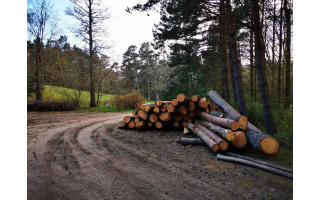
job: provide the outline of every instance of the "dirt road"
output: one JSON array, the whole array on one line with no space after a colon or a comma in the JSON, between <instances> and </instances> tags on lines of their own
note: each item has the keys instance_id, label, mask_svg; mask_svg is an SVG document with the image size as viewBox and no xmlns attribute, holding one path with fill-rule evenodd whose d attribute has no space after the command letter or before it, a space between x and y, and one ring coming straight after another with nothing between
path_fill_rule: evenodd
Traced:
<instances>
[{"instance_id":1,"label":"dirt road","mask_svg":"<svg viewBox=\"0 0 320 200\"><path fill-rule=\"evenodd\" d=\"M28 113L28 199L73 199L78 200L87 199L292 199L292 180L257 169L237 164L217 161L214 153L204 146L188 148L175 143L176 138L181 132L173 131L146 131L142 132L117 129L117 125L127 113L90 114L86 113Z\"/></svg>"}]
</instances>

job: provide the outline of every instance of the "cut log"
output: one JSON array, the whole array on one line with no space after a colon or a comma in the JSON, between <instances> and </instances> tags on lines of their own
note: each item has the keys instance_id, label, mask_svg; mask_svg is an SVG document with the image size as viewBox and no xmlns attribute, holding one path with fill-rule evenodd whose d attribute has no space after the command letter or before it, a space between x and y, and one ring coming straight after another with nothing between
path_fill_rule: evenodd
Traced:
<instances>
[{"instance_id":1,"label":"cut log","mask_svg":"<svg viewBox=\"0 0 320 200\"><path fill-rule=\"evenodd\" d=\"M166 112L167 110L167 105L162 105L161 109L160 107L161 112Z\"/></svg>"},{"instance_id":2,"label":"cut log","mask_svg":"<svg viewBox=\"0 0 320 200\"><path fill-rule=\"evenodd\" d=\"M183 145L195 145L193 146L200 145L205 145L205 144L202 139L198 138L192 138L178 137L177 139L177 143L179 143Z\"/></svg>"},{"instance_id":3,"label":"cut log","mask_svg":"<svg viewBox=\"0 0 320 200\"><path fill-rule=\"evenodd\" d=\"M153 113L158 114L160 113L160 108L158 107L156 107L153 109Z\"/></svg>"},{"instance_id":4,"label":"cut log","mask_svg":"<svg viewBox=\"0 0 320 200\"><path fill-rule=\"evenodd\" d=\"M150 121L148 121L147 124L148 127L152 127L153 125L154 124Z\"/></svg>"},{"instance_id":5,"label":"cut log","mask_svg":"<svg viewBox=\"0 0 320 200\"><path fill-rule=\"evenodd\" d=\"M132 116L125 116L123 119L124 122L127 123L128 123L134 119L134 117Z\"/></svg>"},{"instance_id":6,"label":"cut log","mask_svg":"<svg viewBox=\"0 0 320 200\"><path fill-rule=\"evenodd\" d=\"M174 121L173 123L173 127L178 128L180 125L181 124L177 121Z\"/></svg>"},{"instance_id":7,"label":"cut log","mask_svg":"<svg viewBox=\"0 0 320 200\"><path fill-rule=\"evenodd\" d=\"M184 102L188 102L190 100L186 95L182 94L178 94L177 97L178 102L182 102L180 103Z\"/></svg>"},{"instance_id":8,"label":"cut log","mask_svg":"<svg viewBox=\"0 0 320 200\"><path fill-rule=\"evenodd\" d=\"M140 119L144 121L148 119L148 113L144 110L139 110L137 115L139 118Z\"/></svg>"},{"instance_id":9,"label":"cut log","mask_svg":"<svg viewBox=\"0 0 320 200\"><path fill-rule=\"evenodd\" d=\"M204 112L208 114L210 112L209 109L210 108L204 108L203 111Z\"/></svg>"},{"instance_id":10,"label":"cut log","mask_svg":"<svg viewBox=\"0 0 320 200\"><path fill-rule=\"evenodd\" d=\"M196 103L199 101L200 97L199 95L193 95L191 98L192 101Z\"/></svg>"},{"instance_id":11,"label":"cut log","mask_svg":"<svg viewBox=\"0 0 320 200\"><path fill-rule=\"evenodd\" d=\"M181 121L182 119L182 114L177 112L174 114L174 120L177 121Z\"/></svg>"},{"instance_id":12,"label":"cut log","mask_svg":"<svg viewBox=\"0 0 320 200\"><path fill-rule=\"evenodd\" d=\"M216 117L223 118L225 115L223 113L216 111L210 111L209 114Z\"/></svg>"},{"instance_id":13,"label":"cut log","mask_svg":"<svg viewBox=\"0 0 320 200\"><path fill-rule=\"evenodd\" d=\"M192 133L188 128L184 127L183 134L187 134Z\"/></svg>"},{"instance_id":14,"label":"cut log","mask_svg":"<svg viewBox=\"0 0 320 200\"><path fill-rule=\"evenodd\" d=\"M159 117L157 117L159 116L155 114L151 114L149 117L149 120L153 123L157 122Z\"/></svg>"},{"instance_id":15,"label":"cut log","mask_svg":"<svg viewBox=\"0 0 320 200\"><path fill-rule=\"evenodd\" d=\"M199 107L203 108L207 108L210 102L206 100L208 99L205 98L200 98L198 104Z\"/></svg>"},{"instance_id":16,"label":"cut log","mask_svg":"<svg viewBox=\"0 0 320 200\"><path fill-rule=\"evenodd\" d=\"M134 121L130 121L128 124L128 126L131 130L132 129L136 126L135 125Z\"/></svg>"},{"instance_id":17,"label":"cut log","mask_svg":"<svg viewBox=\"0 0 320 200\"><path fill-rule=\"evenodd\" d=\"M149 106L151 105L146 105L144 110L147 112L150 112L151 111L153 107ZM152 104L153 106L155 105L153 104Z\"/></svg>"},{"instance_id":18,"label":"cut log","mask_svg":"<svg viewBox=\"0 0 320 200\"><path fill-rule=\"evenodd\" d=\"M118 129L127 129L127 127L126 126L118 125Z\"/></svg>"},{"instance_id":19,"label":"cut log","mask_svg":"<svg viewBox=\"0 0 320 200\"><path fill-rule=\"evenodd\" d=\"M127 125L128 124L124 121L121 121L121 126L126 127Z\"/></svg>"},{"instance_id":20,"label":"cut log","mask_svg":"<svg viewBox=\"0 0 320 200\"><path fill-rule=\"evenodd\" d=\"M155 127L159 129L161 129L163 125L161 121L157 121L155 124Z\"/></svg>"},{"instance_id":21,"label":"cut log","mask_svg":"<svg viewBox=\"0 0 320 200\"><path fill-rule=\"evenodd\" d=\"M272 172L272 173L280 175L288 178L293 179L293 174L290 173L286 171L280 170L276 168L272 167L262 164L248 160L234 157L221 155L222 154L217 154L217 158L218 160L222 160L226 161L239 163L250 166L265 170L266 171Z\"/></svg>"},{"instance_id":22,"label":"cut log","mask_svg":"<svg viewBox=\"0 0 320 200\"><path fill-rule=\"evenodd\" d=\"M262 132L261 130L257 128L249 122L248 122L246 134L247 139L250 144L255 148L268 155L274 155L278 153L279 149L279 144L277 140L271 136ZM215 91L211 90L207 94L212 101L217 105L222 108L229 118L230 117L239 117L241 116L239 112L238 112L234 109L222 98Z\"/></svg>"},{"instance_id":23,"label":"cut log","mask_svg":"<svg viewBox=\"0 0 320 200\"><path fill-rule=\"evenodd\" d=\"M173 99L172 101L172 105L177 106L178 106L179 102L177 99Z\"/></svg>"},{"instance_id":24,"label":"cut log","mask_svg":"<svg viewBox=\"0 0 320 200\"><path fill-rule=\"evenodd\" d=\"M244 131L246 131L248 122L248 120L246 116L234 117L230 116L226 116L222 113L217 111L210 111L210 115L222 118L226 118L231 119L237 121L238 121L239 125L239 128Z\"/></svg>"},{"instance_id":25,"label":"cut log","mask_svg":"<svg viewBox=\"0 0 320 200\"><path fill-rule=\"evenodd\" d=\"M231 152L227 152L226 154L227 156L231 156L243 159L252 161L258 163L266 165L272 167L282 170L292 173L293 171L294 170L281 166L271 163L257 159L253 158L238 154Z\"/></svg>"},{"instance_id":26,"label":"cut log","mask_svg":"<svg viewBox=\"0 0 320 200\"><path fill-rule=\"evenodd\" d=\"M209 111L215 111L217 108L217 106L213 104L209 104L208 109L209 107Z\"/></svg>"},{"instance_id":27,"label":"cut log","mask_svg":"<svg viewBox=\"0 0 320 200\"><path fill-rule=\"evenodd\" d=\"M186 115L182 115L182 119L185 121L187 121L189 119L189 115L187 113Z\"/></svg>"},{"instance_id":28,"label":"cut log","mask_svg":"<svg viewBox=\"0 0 320 200\"><path fill-rule=\"evenodd\" d=\"M183 127L187 127L188 122L186 121L182 121L182 125Z\"/></svg>"},{"instance_id":29,"label":"cut log","mask_svg":"<svg viewBox=\"0 0 320 200\"><path fill-rule=\"evenodd\" d=\"M207 128L215 133L219 135L223 138L229 141L231 141L235 139L235 134L231 130L227 129L224 128L211 123L206 121L201 121L201 125L205 126Z\"/></svg>"},{"instance_id":30,"label":"cut log","mask_svg":"<svg viewBox=\"0 0 320 200\"><path fill-rule=\"evenodd\" d=\"M162 101L156 101L155 104L156 107L158 107L162 106L163 102L162 104Z\"/></svg>"},{"instance_id":31,"label":"cut log","mask_svg":"<svg viewBox=\"0 0 320 200\"><path fill-rule=\"evenodd\" d=\"M188 112L188 110L186 106L185 105L181 105L178 107L178 111L183 115L187 114Z\"/></svg>"},{"instance_id":32,"label":"cut log","mask_svg":"<svg viewBox=\"0 0 320 200\"><path fill-rule=\"evenodd\" d=\"M189 117L193 119L193 117L194 119L197 115L196 111L192 111L188 114L189 116Z\"/></svg>"},{"instance_id":33,"label":"cut log","mask_svg":"<svg viewBox=\"0 0 320 200\"><path fill-rule=\"evenodd\" d=\"M199 115L201 118L213 123L220 126L231 129L232 130L238 130L239 128L239 123L237 121L225 118L221 118L210 115L204 112L201 112Z\"/></svg>"},{"instance_id":34,"label":"cut log","mask_svg":"<svg viewBox=\"0 0 320 200\"><path fill-rule=\"evenodd\" d=\"M193 121L193 119L188 119L187 121L188 123L192 123Z\"/></svg>"},{"instance_id":35,"label":"cut log","mask_svg":"<svg viewBox=\"0 0 320 200\"><path fill-rule=\"evenodd\" d=\"M193 124L201 130L207 135L211 138L216 142L219 144L219 148L222 150L227 150L229 145L228 146L228 142L219 137L219 136L208 129L200 124L196 123L198 124Z\"/></svg>"},{"instance_id":36,"label":"cut log","mask_svg":"<svg viewBox=\"0 0 320 200\"><path fill-rule=\"evenodd\" d=\"M187 123L187 128L194 133L203 140L206 145L215 152L217 152L219 149L219 144L216 142L211 138L203 132L203 131L196 127L191 123L189 123L188 125Z\"/></svg>"},{"instance_id":37,"label":"cut log","mask_svg":"<svg viewBox=\"0 0 320 200\"><path fill-rule=\"evenodd\" d=\"M164 121L165 122L170 120L171 118L171 114L168 112L161 112L159 115L160 120Z\"/></svg>"},{"instance_id":38,"label":"cut log","mask_svg":"<svg viewBox=\"0 0 320 200\"><path fill-rule=\"evenodd\" d=\"M198 123L202 122L198 119L194 120L194 123Z\"/></svg>"},{"instance_id":39,"label":"cut log","mask_svg":"<svg viewBox=\"0 0 320 200\"><path fill-rule=\"evenodd\" d=\"M144 109L144 108L143 104L139 103L136 103L135 108L138 110Z\"/></svg>"},{"instance_id":40,"label":"cut log","mask_svg":"<svg viewBox=\"0 0 320 200\"><path fill-rule=\"evenodd\" d=\"M135 125L136 124L141 120L139 118L135 118L134 121Z\"/></svg>"},{"instance_id":41,"label":"cut log","mask_svg":"<svg viewBox=\"0 0 320 200\"><path fill-rule=\"evenodd\" d=\"M247 142L245 133L241 131L236 131L234 132L235 136L235 138L236 139L232 140L233 147L234 146L238 148L242 148L246 146Z\"/></svg>"},{"instance_id":42,"label":"cut log","mask_svg":"<svg viewBox=\"0 0 320 200\"><path fill-rule=\"evenodd\" d=\"M136 115L138 111L136 110L131 112L133 113L131 114Z\"/></svg>"},{"instance_id":43,"label":"cut log","mask_svg":"<svg viewBox=\"0 0 320 200\"><path fill-rule=\"evenodd\" d=\"M194 111L196 108L196 104L192 101L191 101L188 103L188 107L189 111Z\"/></svg>"},{"instance_id":44,"label":"cut log","mask_svg":"<svg viewBox=\"0 0 320 200\"><path fill-rule=\"evenodd\" d=\"M176 112L177 108L177 107L172 104L171 104L167 106L167 110L169 113L173 113Z\"/></svg>"},{"instance_id":45,"label":"cut log","mask_svg":"<svg viewBox=\"0 0 320 200\"><path fill-rule=\"evenodd\" d=\"M139 122L135 124L135 127L140 130L143 129L145 129L146 125L146 122L142 121L139 121Z\"/></svg>"}]
</instances>

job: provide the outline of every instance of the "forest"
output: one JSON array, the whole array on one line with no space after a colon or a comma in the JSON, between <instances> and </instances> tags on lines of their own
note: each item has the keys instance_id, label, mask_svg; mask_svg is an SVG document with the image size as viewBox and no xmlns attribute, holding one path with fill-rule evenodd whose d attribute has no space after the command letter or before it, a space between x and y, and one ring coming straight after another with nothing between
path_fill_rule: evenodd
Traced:
<instances>
[{"instance_id":1,"label":"forest","mask_svg":"<svg viewBox=\"0 0 320 200\"><path fill-rule=\"evenodd\" d=\"M97 0L70 0L72 6L65 9L65 14L74 18L78 23L71 31L86 44L82 47L70 44L68 36L61 31L57 34L57 23L63 23L53 17L52 4L47 0L34 0L28 4L27 20L28 24L27 57L27 100L50 101L57 99L47 97L45 88L66 88L69 92L61 91L60 95L65 96L64 100L80 107L105 107L105 103L110 103L114 97L131 93L135 93L142 96L149 102L173 99L180 93L190 96L196 93L204 97L209 90L215 90L228 102L260 128L291 147L293 135L293 75L292 46L293 2L289 0L189 0L174 1L156 0L148 0L143 3L132 6L122 11L129 13L143 12L147 13L156 11L160 13L160 23L155 24L153 31L154 41L146 41L139 46L130 45L122 55L121 62L112 62L105 50L112 47L105 44L104 39L106 37L101 24L109 18L107 9L100 6L101 2ZM81 101L81 96L88 92L90 101ZM103 95L109 95L111 99L103 99Z\"/></svg>"}]
</instances>

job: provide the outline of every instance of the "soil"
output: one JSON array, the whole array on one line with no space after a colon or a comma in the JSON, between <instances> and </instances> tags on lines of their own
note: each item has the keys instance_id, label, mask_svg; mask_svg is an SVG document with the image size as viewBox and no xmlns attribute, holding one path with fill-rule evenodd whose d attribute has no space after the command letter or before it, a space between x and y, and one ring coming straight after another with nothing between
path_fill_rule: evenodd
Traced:
<instances>
[{"instance_id":1,"label":"soil","mask_svg":"<svg viewBox=\"0 0 320 200\"><path fill-rule=\"evenodd\" d=\"M160 130L140 131L117 129L118 125L124 116L130 113L46 113L28 112L28 162L27 167L28 199L73 199L77 200L100 199L233 199L293 199L293 180L258 169L242 165L217 160L215 153L205 146L183 146L175 142L177 138L183 131L170 131Z\"/></svg>"}]
</instances>

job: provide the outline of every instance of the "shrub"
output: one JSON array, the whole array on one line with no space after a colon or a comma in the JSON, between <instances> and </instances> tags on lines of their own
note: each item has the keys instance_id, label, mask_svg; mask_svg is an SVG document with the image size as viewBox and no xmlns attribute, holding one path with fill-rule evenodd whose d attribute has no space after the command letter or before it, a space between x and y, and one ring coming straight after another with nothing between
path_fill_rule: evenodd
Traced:
<instances>
[{"instance_id":1,"label":"shrub","mask_svg":"<svg viewBox=\"0 0 320 200\"><path fill-rule=\"evenodd\" d=\"M30 111L51 112L49 111L66 111L75 110L77 107L71 103L67 102L61 102L53 101L49 102L37 101L28 101L27 104L27 110Z\"/></svg>"},{"instance_id":2,"label":"shrub","mask_svg":"<svg viewBox=\"0 0 320 200\"><path fill-rule=\"evenodd\" d=\"M137 102L138 103L144 103L146 100L143 96L137 93L128 93L130 94L120 95L114 96L110 102L111 106L121 109L134 109Z\"/></svg>"}]
</instances>

